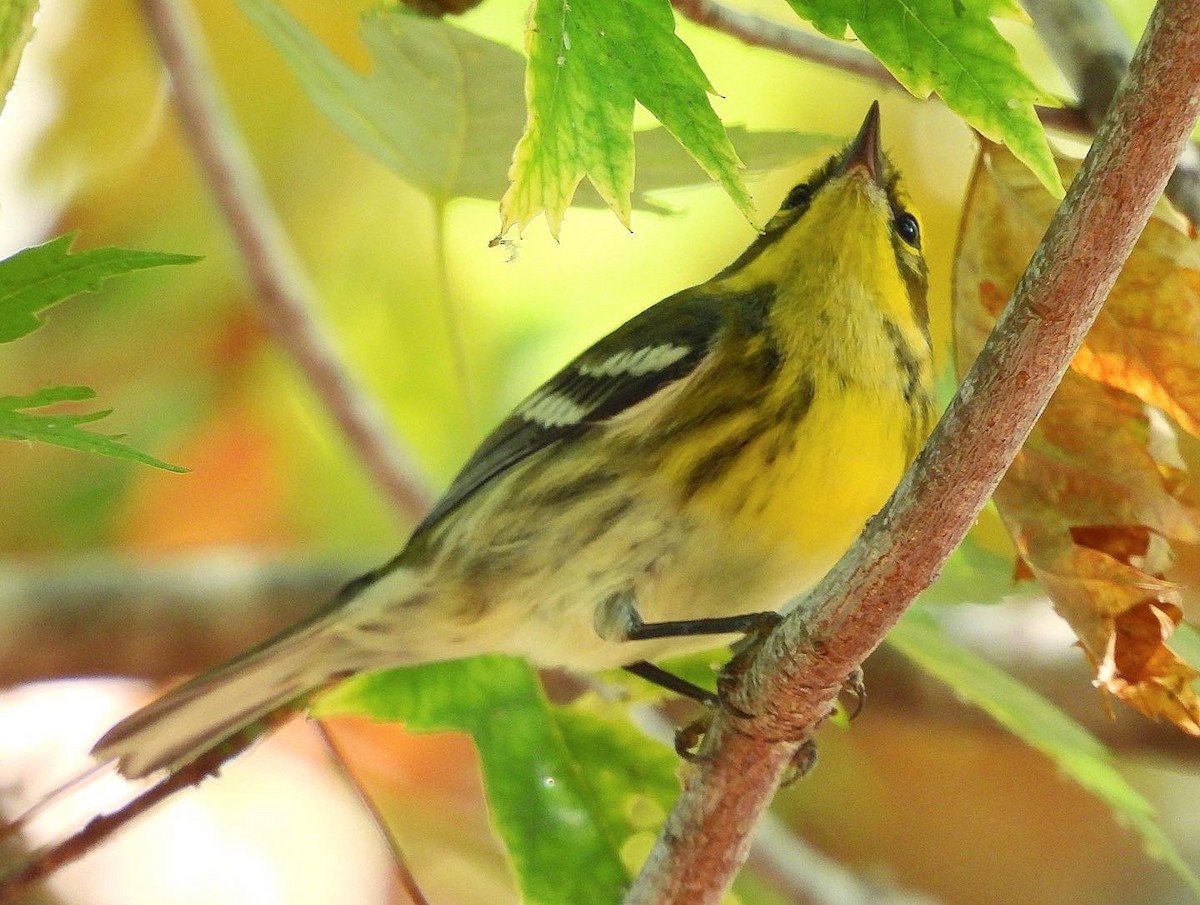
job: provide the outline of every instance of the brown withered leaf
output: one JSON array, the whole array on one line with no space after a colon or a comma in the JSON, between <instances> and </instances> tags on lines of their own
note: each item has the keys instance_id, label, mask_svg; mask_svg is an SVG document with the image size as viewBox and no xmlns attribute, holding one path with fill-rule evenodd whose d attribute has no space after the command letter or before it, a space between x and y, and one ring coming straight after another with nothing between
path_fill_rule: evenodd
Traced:
<instances>
[{"instance_id":1,"label":"brown withered leaf","mask_svg":"<svg viewBox=\"0 0 1200 905\"><path fill-rule=\"evenodd\" d=\"M1179 588L1163 577L1172 562L1172 544L1200 544L1200 518L1183 464L1174 449L1173 426L1154 409L1167 413L1183 429L1200 437L1200 248L1177 216L1163 204L1148 225L1081 351L996 493L995 501L1025 563L1016 572L1039 578L1096 670L1096 683L1149 716L1166 718L1185 732L1200 736L1200 701L1194 684L1200 674L1170 651L1169 637L1182 618ZM969 367L1051 219L1056 203L1003 147L984 145L968 194L954 272L956 362L961 375ZM1059 161L1064 183L1075 176L1076 162Z\"/></svg>"}]
</instances>

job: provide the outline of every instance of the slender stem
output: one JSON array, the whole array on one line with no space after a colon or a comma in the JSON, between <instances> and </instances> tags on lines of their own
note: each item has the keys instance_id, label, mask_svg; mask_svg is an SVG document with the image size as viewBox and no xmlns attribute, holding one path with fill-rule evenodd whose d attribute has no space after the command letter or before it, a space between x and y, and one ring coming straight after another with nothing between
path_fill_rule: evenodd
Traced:
<instances>
[{"instance_id":1,"label":"slender stem","mask_svg":"<svg viewBox=\"0 0 1200 905\"><path fill-rule=\"evenodd\" d=\"M335 766L342 777L355 793L361 804L370 816L380 836L389 848L400 884L414 905L430 905L412 873L397 839L390 831L383 813L362 782L349 766L349 762L326 721L318 720L316 726Z\"/></svg>"},{"instance_id":2,"label":"slender stem","mask_svg":"<svg viewBox=\"0 0 1200 905\"><path fill-rule=\"evenodd\" d=\"M672 0L672 6L686 18L698 24L733 37L748 45L768 48L802 59L818 63L875 81L887 89L901 87L888 70L871 54L844 43L821 37L756 14L729 7L715 0Z\"/></svg>"},{"instance_id":3,"label":"slender stem","mask_svg":"<svg viewBox=\"0 0 1200 905\"><path fill-rule=\"evenodd\" d=\"M466 425L477 434L482 428L479 422L478 399L466 346L466 334L463 327L460 308L451 289L450 274L446 254L446 246L448 239L446 216L446 200L435 197L431 199L432 219L432 235L434 239L434 269L437 276L439 299L443 312L455 374L460 384Z\"/></svg>"},{"instance_id":4,"label":"slender stem","mask_svg":"<svg viewBox=\"0 0 1200 905\"><path fill-rule=\"evenodd\" d=\"M410 455L399 443L377 400L356 380L338 350L320 314L315 291L302 268L273 207L227 103L222 96L194 12L186 0L141 0L141 7L171 80L179 113L197 159L249 271L267 325L295 363L356 452L361 462L399 515L408 522L417 519L429 508L430 496Z\"/></svg>"},{"instance_id":5,"label":"slender stem","mask_svg":"<svg viewBox=\"0 0 1200 905\"><path fill-rule=\"evenodd\" d=\"M763 47L801 59L830 67L874 81L883 87L893 89L901 87L894 77L871 53L853 48L845 43L822 37L759 15L735 9L715 0L671 0L673 7L686 18L700 25L728 35L749 45ZM1074 109L1037 107L1039 117L1046 126L1076 134L1091 134L1091 127L1082 111Z\"/></svg>"},{"instance_id":6,"label":"slender stem","mask_svg":"<svg viewBox=\"0 0 1200 905\"><path fill-rule=\"evenodd\" d=\"M77 860L107 840L116 832L160 803L186 788L199 785L206 778L217 775L219 768L258 736L255 731L242 738L236 737L200 755L153 785L113 812L98 815L90 820L84 827L65 838L39 850L10 870L0 875L0 905L16 905L27 901L30 888L64 866ZM294 716L288 708L282 708L264 718L262 725L270 730Z\"/></svg>"},{"instance_id":7,"label":"slender stem","mask_svg":"<svg viewBox=\"0 0 1200 905\"><path fill-rule=\"evenodd\" d=\"M706 905L719 902L746 856L753 827L769 803L793 755L827 715L847 677L880 642L919 591L928 586L973 521L1026 438L1090 326L1148 218L1200 113L1200 5L1193 0L1161 0L1085 161L1009 303L930 442L886 506L843 559L756 652L706 738L703 752L642 871L629 892L625 905Z\"/></svg>"}]
</instances>

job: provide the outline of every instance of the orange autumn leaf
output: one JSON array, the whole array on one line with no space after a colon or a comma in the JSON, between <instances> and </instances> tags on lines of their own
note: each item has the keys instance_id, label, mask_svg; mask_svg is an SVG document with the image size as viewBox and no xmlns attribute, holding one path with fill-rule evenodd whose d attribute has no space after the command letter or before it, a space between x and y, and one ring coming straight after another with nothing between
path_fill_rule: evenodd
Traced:
<instances>
[{"instance_id":1,"label":"orange autumn leaf","mask_svg":"<svg viewBox=\"0 0 1200 905\"><path fill-rule=\"evenodd\" d=\"M1174 427L1155 410L1168 414L1182 429L1200 436L1200 246L1184 229L1184 222L1163 204L1147 226L1101 314L1056 393L996 493L995 502L1023 560L1017 574L1032 574L1042 583L1096 670L1096 684L1149 716L1168 719L1182 730L1200 736L1200 701L1194 684L1200 674L1171 651L1168 640L1181 619L1180 588L1163 578L1173 559L1172 544L1200 543L1200 516L1174 442ZM961 374L971 364L1046 229L1057 204L1003 148L985 144L971 182L961 230L954 277L956 363ZM1059 161L1064 183L1076 174L1078 163Z\"/></svg>"}]
</instances>

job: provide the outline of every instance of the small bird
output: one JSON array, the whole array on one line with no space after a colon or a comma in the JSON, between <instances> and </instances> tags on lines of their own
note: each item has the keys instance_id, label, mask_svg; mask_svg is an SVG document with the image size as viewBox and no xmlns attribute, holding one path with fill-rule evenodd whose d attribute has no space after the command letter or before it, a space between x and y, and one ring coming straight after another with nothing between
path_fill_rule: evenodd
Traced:
<instances>
[{"instance_id":1,"label":"small bird","mask_svg":"<svg viewBox=\"0 0 1200 905\"><path fill-rule=\"evenodd\" d=\"M251 735L282 710L302 710L315 693L354 673L487 653L520 654L536 665L591 670L624 667L653 679L666 677L651 660L706 647L751 629L787 606L823 576L882 505L926 439L934 420L926 273L919 220L880 144L878 104L873 104L855 139L788 194L781 207L742 255L710 280L668 297L595 343L529 396L484 440L396 558L349 584L327 608L234 660L184 684L115 725L92 750L132 779L179 767L236 737Z\"/></svg>"}]
</instances>

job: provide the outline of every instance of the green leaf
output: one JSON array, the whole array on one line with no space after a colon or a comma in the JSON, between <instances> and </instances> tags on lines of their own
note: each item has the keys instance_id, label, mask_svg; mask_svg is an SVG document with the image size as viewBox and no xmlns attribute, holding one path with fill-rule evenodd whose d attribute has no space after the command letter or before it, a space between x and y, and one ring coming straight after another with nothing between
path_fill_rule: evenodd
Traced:
<instances>
[{"instance_id":1,"label":"green leaf","mask_svg":"<svg viewBox=\"0 0 1200 905\"><path fill-rule=\"evenodd\" d=\"M527 36L529 59L526 88L530 108L526 129L514 153L510 188L501 201L502 232L514 224L521 228L544 211L552 234L558 236L563 215L584 175L624 224L628 225L633 175L632 116L637 100L677 138L710 177L719 181L746 217L753 222L753 208L739 169L742 165L708 99L711 86L688 47L676 36L673 12L666 0L536 0Z\"/></svg>"},{"instance_id":2,"label":"green leaf","mask_svg":"<svg viewBox=\"0 0 1200 905\"><path fill-rule=\"evenodd\" d=\"M624 865L631 875L640 868L680 790L678 775L681 760L673 750L650 738L631 723L625 706L604 702L594 695L589 695L566 707L552 707L552 715L593 796L594 815L615 842Z\"/></svg>"},{"instance_id":3,"label":"green leaf","mask_svg":"<svg viewBox=\"0 0 1200 905\"><path fill-rule=\"evenodd\" d=\"M353 142L397 173L401 178L442 202L461 196L499 201L508 189L512 151L522 134L526 117L524 89L525 59L515 51L444 22L389 11L372 11L362 19L362 41L372 61L370 74L358 73L325 47L313 34L271 0L238 0L244 13L278 50L314 104ZM701 184L709 177L664 128L635 132L633 139L637 164L630 203L638 209L663 209L645 196L651 191ZM754 170L773 168L839 143L839 138L784 131L753 132L735 126L727 131L736 152ZM607 202L588 184L584 184L572 203L582 207L605 207Z\"/></svg>"},{"instance_id":4,"label":"green leaf","mask_svg":"<svg viewBox=\"0 0 1200 905\"><path fill-rule=\"evenodd\" d=\"M25 46L35 33L31 22L38 8L38 0L0 0L0 108L14 81Z\"/></svg>"},{"instance_id":5,"label":"green leaf","mask_svg":"<svg viewBox=\"0 0 1200 905\"><path fill-rule=\"evenodd\" d=\"M1035 103L1057 104L1056 99L1039 89L1022 69L1013 47L1002 37L992 21L993 17L1024 17L1013 0L791 0L787 0L796 13L833 38L844 38L847 27L915 97L925 98L935 91L945 103L988 139L1006 144L1054 195L1062 197L1063 188L1041 124L1034 108Z\"/></svg>"},{"instance_id":6,"label":"green leaf","mask_svg":"<svg viewBox=\"0 0 1200 905\"><path fill-rule=\"evenodd\" d=\"M96 453L137 462L177 473L185 473L186 469L166 463L119 442L121 435L105 435L83 430L80 425L94 422L107 416L111 410L77 414L31 414L23 410L45 407L60 403L90 400L96 397L94 391L87 387L71 386L58 386L44 389L31 395L0 397L0 438L15 440L35 440L76 450Z\"/></svg>"},{"instance_id":7,"label":"green leaf","mask_svg":"<svg viewBox=\"0 0 1200 905\"><path fill-rule=\"evenodd\" d=\"M74 238L73 234L58 237L38 246L25 249L0 262L0 342L12 341L34 331L43 324L40 312L80 292L96 290L105 281L113 276L158 266L190 263L200 259L193 256L112 248L104 248L70 254L68 250Z\"/></svg>"},{"instance_id":8,"label":"green leaf","mask_svg":"<svg viewBox=\"0 0 1200 905\"><path fill-rule=\"evenodd\" d=\"M438 663L360 676L345 683L320 699L313 714L352 713L401 722L416 732L459 730L471 734L478 749L493 821L507 848L525 901L539 905L608 905L619 901L631 873L625 861L629 841L657 827L676 791L674 756L595 703L565 709L552 707L545 699L535 673L523 660L489 655L450 663Z\"/></svg>"},{"instance_id":9,"label":"green leaf","mask_svg":"<svg viewBox=\"0 0 1200 905\"><path fill-rule=\"evenodd\" d=\"M1200 880L1156 823L1153 807L1122 777L1113 764L1110 752L1093 736L1048 701L1006 673L947 639L927 612L914 607L889 634L887 642L927 672L945 682L962 699L981 708L1005 728L1052 759L1059 769L1109 806L1118 820L1139 834L1148 853L1170 867L1200 896Z\"/></svg>"},{"instance_id":10,"label":"green leaf","mask_svg":"<svg viewBox=\"0 0 1200 905\"><path fill-rule=\"evenodd\" d=\"M273 0L237 0L240 9L276 48L317 107L359 146L373 154L410 183L439 197L447 197L464 161L464 142L469 134L462 97L472 81L464 79L463 60L469 57L482 68L519 56L512 51L433 20L395 13L377 12L363 16L361 37L374 63L373 72L364 76L347 65ZM510 81L511 65L498 67L499 82Z\"/></svg>"}]
</instances>

